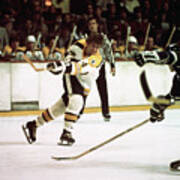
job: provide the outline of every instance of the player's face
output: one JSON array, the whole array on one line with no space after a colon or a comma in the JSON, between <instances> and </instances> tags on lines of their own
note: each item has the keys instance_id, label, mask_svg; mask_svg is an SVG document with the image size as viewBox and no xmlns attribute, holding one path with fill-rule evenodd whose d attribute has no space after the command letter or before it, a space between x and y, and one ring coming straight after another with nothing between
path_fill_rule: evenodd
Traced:
<instances>
[{"instance_id":1,"label":"player's face","mask_svg":"<svg viewBox=\"0 0 180 180\"><path fill-rule=\"evenodd\" d=\"M100 47L98 44L94 43L90 43L89 45L88 43L87 49L87 53L89 56L92 55L96 54L98 50Z\"/></svg>"},{"instance_id":2,"label":"player's face","mask_svg":"<svg viewBox=\"0 0 180 180\"><path fill-rule=\"evenodd\" d=\"M93 20L90 20L88 24L88 28L90 32L98 32L98 24L95 19L91 19Z\"/></svg>"}]
</instances>

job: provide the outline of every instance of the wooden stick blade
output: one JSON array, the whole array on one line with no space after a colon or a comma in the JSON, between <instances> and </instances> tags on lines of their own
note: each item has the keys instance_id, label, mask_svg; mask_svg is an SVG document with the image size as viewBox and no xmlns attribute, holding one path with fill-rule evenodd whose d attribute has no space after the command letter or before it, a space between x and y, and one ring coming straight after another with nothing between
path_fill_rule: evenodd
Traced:
<instances>
[{"instance_id":1,"label":"wooden stick blade","mask_svg":"<svg viewBox=\"0 0 180 180\"><path fill-rule=\"evenodd\" d=\"M51 158L58 161L73 160L77 158L75 157L62 157L52 156Z\"/></svg>"}]
</instances>

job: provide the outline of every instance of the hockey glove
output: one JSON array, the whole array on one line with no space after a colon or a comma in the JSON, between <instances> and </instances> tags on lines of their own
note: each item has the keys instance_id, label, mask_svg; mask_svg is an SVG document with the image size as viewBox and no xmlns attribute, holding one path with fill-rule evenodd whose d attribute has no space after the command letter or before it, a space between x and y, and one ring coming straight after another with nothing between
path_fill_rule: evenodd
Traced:
<instances>
[{"instance_id":1,"label":"hockey glove","mask_svg":"<svg viewBox=\"0 0 180 180\"><path fill-rule=\"evenodd\" d=\"M145 63L144 59L141 53L135 53L134 57L135 61L138 66L142 67Z\"/></svg>"},{"instance_id":2,"label":"hockey glove","mask_svg":"<svg viewBox=\"0 0 180 180\"><path fill-rule=\"evenodd\" d=\"M146 63L164 64L168 63L167 62L167 53L160 52L154 51L141 51L143 52L137 53L134 55L135 61L137 64L138 65L141 67Z\"/></svg>"},{"instance_id":3,"label":"hockey glove","mask_svg":"<svg viewBox=\"0 0 180 180\"><path fill-rule=\"evenodd\" d=\"M59 61L55 62L48 63L46 67L48 71L55 75L57 75L61 73L65 73L64 72L66 68L65 64L63 62Z\"/></svg>"},{"instance_id":4,"label":"hockey glove","mask_svg":"<svg viewBox=\"0 0 180 180\"><path fill-rule=\"evenodd\" d=\"M169 106L173 104L174 100L175 99L171 98L168 94L167 96L157 96L160 98L165 99L169 99L171 100L170 104L166 105L164 104L160 104L154 103L150 110L150 121L154 123L154 122L158 122L163 120L165 118L164 116L164 112Z\"/></svg>"}]
</instances>

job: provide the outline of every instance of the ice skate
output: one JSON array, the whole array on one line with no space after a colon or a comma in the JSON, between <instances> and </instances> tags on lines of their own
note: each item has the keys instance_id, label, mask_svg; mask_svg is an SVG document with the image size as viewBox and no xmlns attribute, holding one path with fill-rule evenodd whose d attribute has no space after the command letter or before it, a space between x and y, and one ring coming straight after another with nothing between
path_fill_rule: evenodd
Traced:
<instances>
[{"instance_id":1,"label":"ice skate","mask_svg":"<svg viewBox=\"0 0 180 180\"><path fill-rule=\"evenodd\" d=\"M178 161L174 161L170 163L170 169L174 171L180 171L180 160L176 160Z\"/></svg>"},{"instance_id":2,"label":"ice skate","mask_svg":"<svg viewBox=\"0 0 180 180\"><path fill-rule=\"evenodd\" d=\"M164 115L164 111L163 110L161 111L162 110L152 108L151 110L150 108L150 121L153 122L153 123L158 121L158 122L163 120L165 118Z\"/></svg>"},{"instance_id":3,"label":"ice skate","mask_svg":"<svg viewBox=\"0 0 180 180\"><path fill-rule=\"evenodd\" d=\"M111 118L112 117L108 114L104 114L106 115L103 115L104 119L105 122L109 122Z\"/></svg>"},{"instance_id":4,"label":"ice skate","mask_svg":"<svg viewBox=\"0 0 180 180\"><path fill-rule=\"evenodd\" d=\"M37 128L36 123L35 121L30 121L28 122L27 122L26 126L22 125L22 128L27 140L29 144L31 144L36 141L36 132Z\"/></svg>"},{"instance_id":5,"label":"ice skate","mask_svg":"<svg viewBox=\"0 0 180 180\"><path fill-rule=\"evenodd\" d=\"M162 121L164 119L164 115L165 114L161 113L156 115L151 115L150 120L151 122Z\"/></svg>"},{"instance_id":6,"label":"ice skate","mask_svg":"<svg viewBox=\"0 0 180 180\"><path fill-rule=\"evenodd\" d=\"M60 142L58 142L58 145L71 146L74 142L75 144L75 140L72 136L71 132L68 131L64 129L62 134L60 138Z\"/></svg>"}]
</instances>

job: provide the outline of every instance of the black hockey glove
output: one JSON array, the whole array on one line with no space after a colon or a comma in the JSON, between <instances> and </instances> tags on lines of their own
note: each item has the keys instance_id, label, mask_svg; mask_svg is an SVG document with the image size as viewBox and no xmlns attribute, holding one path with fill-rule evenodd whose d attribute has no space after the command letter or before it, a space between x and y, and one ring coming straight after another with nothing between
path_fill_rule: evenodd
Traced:
<instances>
[{"instance_id":1,"label":"black hockey glove","mask_svg":"<svg viewBox=\"0 0 180 180\"><path fill-rule=\"evenodd\" d=\"M58 62L54 62L48 63L46 67L48 71L55 75L57 75L65 71L65 67L66 68L64 64L62 63L64 62L56 61Z\"/></svg>"},{"instance_id":2,"label":"black hockey glove","mask_svg":"<svg viewBox=\"0 0 180 180\"><path fill-rule=\"evenodd\" d=\"M55 69L55 63L53 62L49 63L48 63L46 67L47 67L47 71L48 69L49 71L53 69Z\"/></svg>"},{"instance_id":3,"label":"black hockey glove","mask_svg":"<svg viewBox=\"0 0 180 180\"><path fill-rule=\"evenodd\" d=\"M142 55L142 54L137 52L136 54L135 52L134 58L137 65L141 67L145 64L145 61Z\"/></svg>"},{"instance_id":4,"label":"black hockey glove","mask_svg":"<svg viewBox=\"0 0 180 180\"><path fill-rule=\"evenodd\" d=\"M165 116L164 118L164 112L169 106L174 104L174 98L172 98L169 94L166 96L158 96L158 98L167 99L171 100L170 101L170 103L168 104L160 104L154 103L151 108L150 111L150 121L154 123L155 122L159 122L163 120L164 120Z\"/></svg>"}]
</instances>

